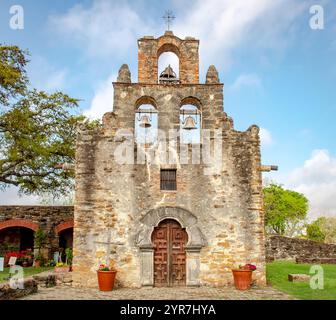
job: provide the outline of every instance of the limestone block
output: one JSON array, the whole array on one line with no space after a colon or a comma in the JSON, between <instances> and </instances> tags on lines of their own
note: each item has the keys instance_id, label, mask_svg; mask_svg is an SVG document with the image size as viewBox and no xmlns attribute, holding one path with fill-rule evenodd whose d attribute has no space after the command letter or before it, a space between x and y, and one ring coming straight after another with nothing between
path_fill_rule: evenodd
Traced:
<instances>
[{"instance_id":1,"label":"limestone block","mask_svg":"<svg viewBox=\"0 0 336 320\"><path fill-rule=\"evenodd\" d=\"M310 279L310 275L304 274L288 274L288 280L291 282L308 282Z\"/></svg>"}]
</instances>

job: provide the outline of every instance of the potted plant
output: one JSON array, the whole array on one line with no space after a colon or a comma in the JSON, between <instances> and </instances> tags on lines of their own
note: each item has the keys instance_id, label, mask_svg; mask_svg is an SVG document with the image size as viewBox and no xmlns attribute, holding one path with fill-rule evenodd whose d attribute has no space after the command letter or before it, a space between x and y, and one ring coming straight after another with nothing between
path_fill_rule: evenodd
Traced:
<instances>
[{"instance_id":1,"label":"potted plant","mask_svg":"<svg viewBox=\"0 0 336 320\"><path fill-rule=\"evenodd\" d=\"M34 262L34 266L37 268L41 267L43 260L43 256L40 254L39 254L35 257Z\"/></svg>"},{"instance_id":2,"label":"potted plant","mask_svg":"<svg viewBox=\"0 0 336 320\"><path fill-rule=\"evenodd\" d=\"M70 271L70 269L69 265L66 264L62 262L60 262L56 264L54 271L57 273L65 273Z\"/></svg>"},{"instance_id":3,"label":"potted plant","mask_svg":"<svg viewBox=\"0 0 336 320\"><path fill-rule=\"evenodd\" d=\"M237 290L246 290L250 288L252 283L252 272L256 270L256 266L252 264L246 264L244 265L240 265L238 269L232 269L233 276L234 280L234 284Z\"/></svg>"},{"instance_id":4,"label":"potted plant","mask_svg":"<svg viewBox=\"0 0 336 320\"><path fill-rule=\"evenodd\" d=\"M41 253L41 249L44 244L46 237L46 235L42 229L39 229L35 232L34 237L34 245L37 250L37 254L35 258L35 267L40 267L43 259L43 257Z\"/></svg>"},{"instance_id":5,"label":"potted plant","mask_svg":"<svg viewBox=\"0 0 336 320\"><path fill-rule=\"evenodd\" d=\"M98 269L97 272L99 288L100 291L112 291L114 287L114 284L117 271L112 268L107 266L108 265L101 264Z\"/></svg>"},{"instance_id":6,"label":"potted plant","mask_svg":"<svg viewBox=\"0 0 336 320\"><path fill-rule=\"evenodd\" d=\"M69 265L69 271L72 271L72 265L73 257L73 253L71 248L66 248L65 253L66 251L66 264Z\"/></svg>"}]
</instances>

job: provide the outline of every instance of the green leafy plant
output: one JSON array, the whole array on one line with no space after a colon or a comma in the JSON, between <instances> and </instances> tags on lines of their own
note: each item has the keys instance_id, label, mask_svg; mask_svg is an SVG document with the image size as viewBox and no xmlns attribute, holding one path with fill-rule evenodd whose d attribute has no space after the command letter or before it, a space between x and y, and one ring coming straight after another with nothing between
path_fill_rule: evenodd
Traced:
<instances>
[{"instance_id":1,"label":"green leafy plant","mask_svg":"<svg viewBox=\"0 0 336 320\"><path fill-rule=\"evenodd\" d=\"M56 265L55 261L53 260L49 260L43 265L46 267L55 267Z\"/></svg>"},{"instance_id":2,"label":"green leafy plant","mask_svg":"<svg viewBox=\"0 0 336 320\"><path fill-rule=\"evenodd\" d=\"M65 253L66 251L66 264L70 266L72 265L73 257L73 252L71 248L66 248Z\"/></svg>"},{"instance_id":3,"label":"green leafy plant","mask_svg":"<svg viewBox=\"0 0 336 320\"><path fill-rule=\"evenodd\" d=\"M98 271L117 271L112 267L107 266L109 265L102 264L100 265L99 266Z\"/></svg>"},{"instance_id":4,"label":"green leafy plant","mask_svg":"<svg viewBox=\"0 0 336 320\"><path fill-rule=\"evenodd\" d=\"M38 249L37 254L35 257L35 261L40 261L42 265L44 261L44 258L42 254L41 255L41 250L44 244L46 239L46 235L44 231L41 229L39 229L35 232L34 237L34 247Z\"/></svg>"}]
</instances>

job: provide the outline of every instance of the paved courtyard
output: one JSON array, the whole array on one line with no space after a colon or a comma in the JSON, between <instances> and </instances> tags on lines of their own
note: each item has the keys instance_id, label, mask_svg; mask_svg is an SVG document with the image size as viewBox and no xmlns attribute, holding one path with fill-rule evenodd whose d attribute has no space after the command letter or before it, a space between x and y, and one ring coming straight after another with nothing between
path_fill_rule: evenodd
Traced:
<instances>
[{"instance_id":1,"label":"paved courtyard","mask_svg":"<svg viewBox=\"0 0 336 320\"><path fill-rule=\"evenodd\" d=\"M256 288L246 291L238 291L231 287L223 288L211 288L207 287L193 288L150 288L130 289L124 288L115 290L111 292L101 292L97 289L64 287L64 286L45 288L39 288L38 293L22 298L22 300L127 300L166 300L219 300L217 299L225 300L284 300L293 299L293 297L289 296L270 287L262 288Z\"/></svg>"}]
</instances>

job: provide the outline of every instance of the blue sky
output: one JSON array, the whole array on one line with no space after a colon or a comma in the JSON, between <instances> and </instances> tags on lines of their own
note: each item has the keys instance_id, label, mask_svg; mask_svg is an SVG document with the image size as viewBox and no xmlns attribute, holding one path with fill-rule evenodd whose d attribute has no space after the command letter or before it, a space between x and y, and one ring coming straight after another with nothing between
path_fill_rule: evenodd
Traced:
<instances>
[{"instance_id":1,"label":"blue sky","mask_svg":"<svg viewBox=\"0 0 336 320\"><path fill-rule=\"evenodd\" d=\"M111 82L115 80L120 65L127 62L130 67L133 81L137 80L137 39L145 35L160 36L165 30L165 24L161 18L166 9L172 9L176 17L172 29L178 37L193 36L200 39L200 81L204 83L206 70L210 64L215 64L224 85L224 109L234 120L236 130L246 130L252 123L262 127L262 163L279 165L279 173L264 174L265 178L272 179L306 194L311 202L311 216L326 214L336 216L336 86L336 2L332 0L227 0L189 1L185 0L165 1L140 0L136 1L90 0L83 1L61 0L51 2L36 0L1 0L0 5L0 42L17 45L31 52L29 71L33 86L49 91L61 90L81 100L81 110L92 117L100 117L103 113L112 109L112 91ZM9 29L10 9L11 5L21 5L24 10L24 30L13 30ZM311 30L309 22L312 15L309 10L312 5L321 5L324 9L324 30ZM10 189L7 197L1 197L0 203L30 203L37 200L33 198L17 198L15 189Z\"/></svg>"}]
</instances>

